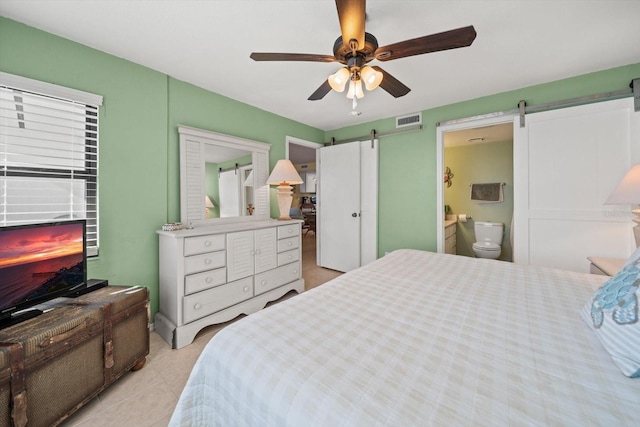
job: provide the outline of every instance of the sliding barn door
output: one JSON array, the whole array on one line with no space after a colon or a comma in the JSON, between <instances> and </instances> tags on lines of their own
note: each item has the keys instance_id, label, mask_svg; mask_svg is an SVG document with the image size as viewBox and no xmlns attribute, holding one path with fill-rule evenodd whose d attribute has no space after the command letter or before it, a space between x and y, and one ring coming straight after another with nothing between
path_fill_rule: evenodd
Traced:
<instances>
[{"instance_id":1,"label":"sliding barn door","mask_svg":"<svg viewBox=\"0 0 640 427\"><path fill-rule=\"evenodd\" d=\"M221 172L219 175L219 195L220 217L221 218L242 216L240 198L240 171L235 170Z\"/></svg>"},{"instance_id":2,"label":"sliding barn door","mask_svg":"<svg viewBox=\"0 0 640 427\"><path fill-rule=\"evenodd\" d=\"M347 272L377 259L377 242L378 142L365 141L324 147L318 151L318 209L317 228L319 235L319 248L318 265L340 271Z\"/></svg>"},{"instance_id":3,"label":"sliding barn door","mask_svg":"<svg viewBox=\"0 0 640 427\"><path fill-rule=\"evenodd\" d=\"M582 272L589 272L588 256L627 258L634 248L631 229L630 206L603 206L604 202L631 165L640 161L640 113L633 112L633 99L623 99L526 115L526 126L520 129L518 117L514 126L514 262L547 266Z\"/></svg>"}]
</instances>

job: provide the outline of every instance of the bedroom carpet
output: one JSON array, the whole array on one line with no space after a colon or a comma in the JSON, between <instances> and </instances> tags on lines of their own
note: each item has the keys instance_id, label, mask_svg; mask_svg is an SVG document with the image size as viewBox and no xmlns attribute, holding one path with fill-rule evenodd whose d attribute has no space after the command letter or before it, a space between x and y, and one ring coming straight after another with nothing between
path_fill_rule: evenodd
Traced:
<instances>
[{"instance_id":1,"label":"bedroom carpet","mask_svg":"<svg viewBox=\"0 0 640 427\"><path fill-rule=\"evenodd\" d=\"M179 350L174 350L155 332L150 333L150 352L145 366L140 371L127 373L97 397L63 423L62 427L100 427L104 426L137 427L166 427L192 368L204 347L215 334L227 324L222 324L209 327L201 331L193 343ZM306 291L340 275L342 273L318 267L315 263L316 256L315 245L315 234L309 233L303 237L303 256L302 269ZM297 295L293 291L270 305Z\"/></svg>"}]
</instances>

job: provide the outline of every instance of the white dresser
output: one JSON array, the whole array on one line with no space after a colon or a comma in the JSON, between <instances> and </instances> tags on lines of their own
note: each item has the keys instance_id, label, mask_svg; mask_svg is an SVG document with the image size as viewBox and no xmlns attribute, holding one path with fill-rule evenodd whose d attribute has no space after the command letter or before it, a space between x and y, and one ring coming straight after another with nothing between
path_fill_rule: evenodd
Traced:
<instances>
[{"instance_id":1,"label":"white dresser","mask_svg":"<svg viewBox=\"0 0 640 427\"><path fill-rule=\"evenodd\" d=\"M209 225L186 230L172 231L156 231L159 235L159 311L155 317L155 331L176 349L191 343L198 332L206 326L231 320L242 314L250 314L263 308L268 302L279 298L291 290L304 292L304 283L301 272L301 221L264 220L260 221Z\"/></svg>"}]
</instances>

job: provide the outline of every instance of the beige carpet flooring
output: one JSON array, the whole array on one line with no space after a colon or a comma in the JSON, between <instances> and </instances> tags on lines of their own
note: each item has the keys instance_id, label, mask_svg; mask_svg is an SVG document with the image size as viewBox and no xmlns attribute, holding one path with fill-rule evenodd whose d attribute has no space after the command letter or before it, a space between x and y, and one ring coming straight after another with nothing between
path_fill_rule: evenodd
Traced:
<instances>
[{"instance_id":1,"label":"beige carpet flooring","mask_svg":"<svg viewBox=\"0 0 640 427\"><path fill-rule=\"evenodd\" d=\"M205 345L225 324L208 327L200 332L193 343L179 350L174 350L155 332L150 333L150 352L145 367L139 371L127 373L62 424L65 427L99 427L103 426L136 427L166 427L171 415L193 366ZM303 256L302 269L306 290L316 287L342 273L316 266L315 234L310 232L303 237ZM292 291L278 301L298 295Z\"/></svg>"}]
</instances>

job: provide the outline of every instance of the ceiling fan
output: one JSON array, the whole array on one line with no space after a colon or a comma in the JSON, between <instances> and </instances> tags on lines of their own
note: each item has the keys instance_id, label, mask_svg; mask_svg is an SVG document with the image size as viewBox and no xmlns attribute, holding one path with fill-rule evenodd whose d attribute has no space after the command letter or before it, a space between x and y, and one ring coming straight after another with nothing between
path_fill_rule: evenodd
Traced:
<instances>
[{"instance_id":1,"label":"ceiling fan","mask_svg":"<svg viewBox=\"0 0 640 427\"><path fill-rule=\"evenodd\" d=\"M323 62L339 62L345 66L329 77L308 99L313 100L320 100L333 89L339 92L343 92L348 82L349 86L347 97L353 100L353 109L357 104L357 99L365 96L362 87L363 80L366 90L372 90L379 86L396 98L406 95L411 89L378 66L365 65L373 60L388 61L416 55L470 46L476 37L476 32L473 26L469 26L412 39L380 47L376 39L372 34L365 32L365 14L366 0L335 0L341 29L341 36L334 42L333 55L293 53L268 53L254 52L249 56L256 61L300 61Z\"/></svg>"}]
</instances>

